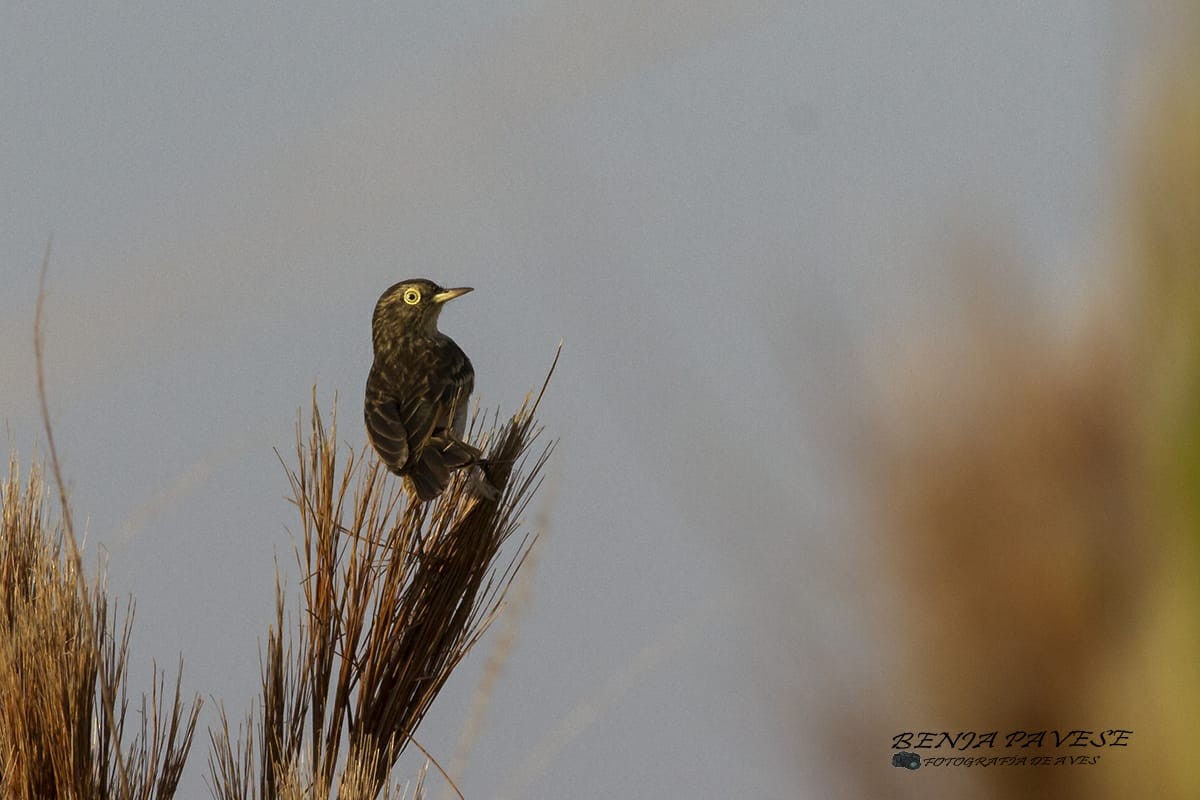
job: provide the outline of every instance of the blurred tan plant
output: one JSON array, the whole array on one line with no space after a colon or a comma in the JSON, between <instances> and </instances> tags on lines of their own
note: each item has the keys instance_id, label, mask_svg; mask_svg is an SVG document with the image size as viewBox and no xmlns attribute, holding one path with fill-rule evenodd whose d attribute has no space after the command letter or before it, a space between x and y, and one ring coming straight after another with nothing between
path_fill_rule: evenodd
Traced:
<instances>
[{"instance_id":1,"label":"blurred tan plant","mask_svg":"<svg viewBox=\"0 0 1200 800\"><path fill-rule=\"evenodd\" d=\"M905 646L905 669L894 687L900 718L921 730L1133 729L1129 747L1082 753L1101 757L1089 767L977 769L953 788L953 796L1045 798L1193 797L1200 782L1192 751L1200 733L1200 613L1200 570L1196 569L1200 527L1200 81L1200 54L1194 49L1168 69L1142 126L1127 211L1126 247L1118 265L1117 303L1094 303L1083 330L1067 336L1031 322L1027 303L1013 302L993 285L966 292L970 312L919 359L888 375L889 391L902 399L888 408L871 447L873 488L904 613L895 625ZM890 774L873 789L899 795L940 796L937 787ZM1001 272L972 258L961 261L972 279Z\"/></svg>"}]
</instances>

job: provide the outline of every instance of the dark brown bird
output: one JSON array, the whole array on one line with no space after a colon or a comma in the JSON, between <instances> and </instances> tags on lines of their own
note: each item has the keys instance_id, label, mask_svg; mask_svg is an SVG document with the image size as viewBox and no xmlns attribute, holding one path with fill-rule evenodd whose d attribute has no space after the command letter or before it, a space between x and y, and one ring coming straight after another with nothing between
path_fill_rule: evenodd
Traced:
<instances>
[{"instance_id":1,"label":"dark brown bird","mask_svg":"<svg viewBox=\"0 0 1200 800\"><path fill-rule=\"evenodd\" d=\"M408 479L410 487L423 502L434 498L446 490L452 471L478 463L482 452L463 441L469 399L474 387L474 372L470 360L452 339L437 330L437 321L444 303L473 290L469 287L445 289L426 279L411 279L393 285L378 299L372 322L374 361L367 380L365 395L365 420L368 438L389 471Z\"/></svg>"}]
</instances>

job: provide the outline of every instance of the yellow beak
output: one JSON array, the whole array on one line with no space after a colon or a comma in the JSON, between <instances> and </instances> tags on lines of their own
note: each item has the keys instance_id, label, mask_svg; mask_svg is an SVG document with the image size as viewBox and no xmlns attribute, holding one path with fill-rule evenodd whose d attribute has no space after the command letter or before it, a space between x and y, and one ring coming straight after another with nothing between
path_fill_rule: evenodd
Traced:
<instances>
[{"instance_id":1,"label":"yellow beak","mask_svg":"<svg viewBox=\"0 0 1200 800\"><path fill-rule=\"evenodd\" d=\"M470 292L474 290L472 287L462 287L456 288L446 289L436 294L432 298L433 302L439 304L443 303Z\"/></svg>"}]
</instances>

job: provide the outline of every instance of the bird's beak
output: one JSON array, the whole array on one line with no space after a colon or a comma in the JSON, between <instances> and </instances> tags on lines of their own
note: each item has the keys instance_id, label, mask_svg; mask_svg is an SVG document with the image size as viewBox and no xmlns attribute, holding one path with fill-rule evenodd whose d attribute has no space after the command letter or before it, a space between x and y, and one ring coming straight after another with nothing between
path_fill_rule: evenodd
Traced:
<instances>
[{"instance_id":1,"label":"bird's beak","mask_svg":"<svg viewBox=\"0 0 1200 800\"><path fill-rule=\"evenodd\" d=\"M458 288L446 289L434 295L432 299L434 303L441 304L472 291L473 287L462 287Z\"/></svg>"}]
</instances>

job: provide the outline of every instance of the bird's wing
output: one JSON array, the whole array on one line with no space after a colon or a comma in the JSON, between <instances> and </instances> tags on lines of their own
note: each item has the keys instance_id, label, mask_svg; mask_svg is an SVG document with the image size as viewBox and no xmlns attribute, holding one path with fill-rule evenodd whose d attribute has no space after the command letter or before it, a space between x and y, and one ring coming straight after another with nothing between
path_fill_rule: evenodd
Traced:
<instances>
[{"instance_id":1,"label":"bird's wing","mask_svg":"<svg viewBox=\"0 0 1200 800\"><path fill-rule=\"evenodd\" d=\"M365 422L369 440L387 466L394 472L398 472L406 467L410 450L409 443L409 434L404 422L405 416L398 403L394 401L370 402L365 407Z\"/></svg>"},{"instance_id":2,"label":"bird's wing","mask_svg":"<svg viewBox=\"0 0 1200 800\"><path fill-rule=\"evenodd\" d=\"M473 371L468 367L465 371L457 375L454 383L450 390L452 412L449 418L450 428L456 438L462 438L465 431L470 397L473 391L474 379Z\"/></svg>"},{"instance_id":3,"label":"bird's wing","mask_svg":"<svg viewBox=\"0 0 1200 800\"><path fill-rule=\"evenodd\" d=\"M440 379L430 389L429 395L437 405L433 427L435 431L448 430L454 438L461 439L464 433L469 412L469 402L474 386L474 372L472 364L465 354L452 340L446 339L441 358L441 369L436 372Z\"/></svg>"},{"instance_id":4,"label":"bird's wing","mask_svg":"<svg viewBox=\"0 0 1200 800\"><path fill-rule=\"evenodd\" d=\"M466 420L466 409L474 377L468 373L449 374L446 381L430 387L428 397L432 399L416 412L420 415L428 408L429 417L421 416L422 420L428 419L430 423L427 434L413 449L412 462L406 473L421 500L428 500L444 491L449 483L453 471L476 462L482 457L481 451L461 440Z\"/></svg>"}]
</instances>

